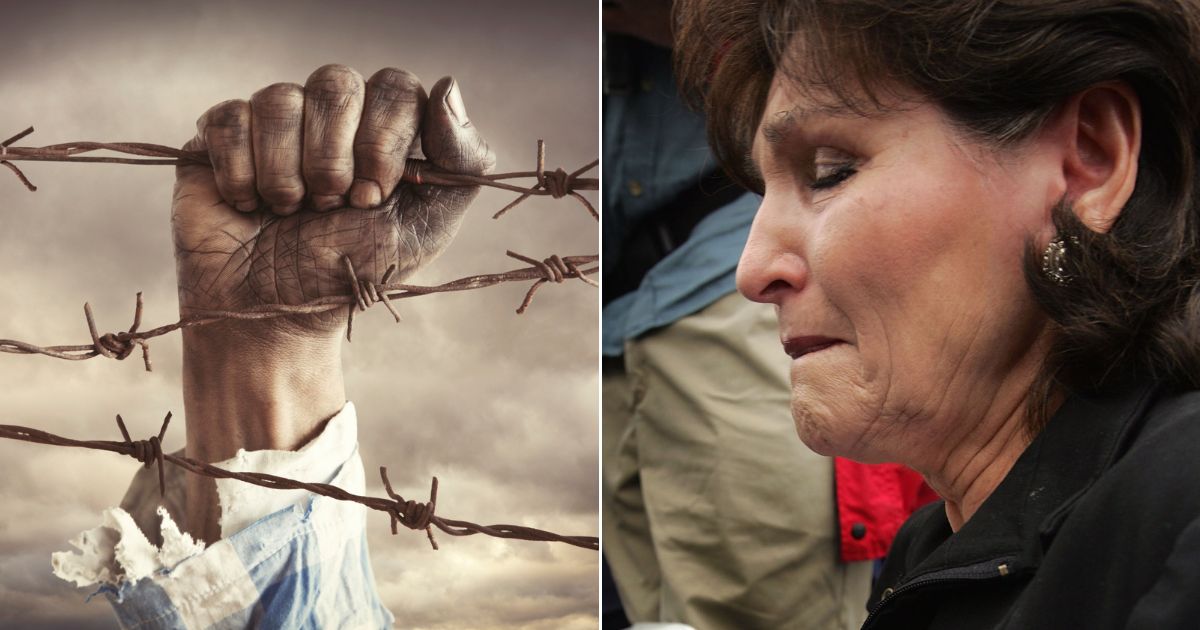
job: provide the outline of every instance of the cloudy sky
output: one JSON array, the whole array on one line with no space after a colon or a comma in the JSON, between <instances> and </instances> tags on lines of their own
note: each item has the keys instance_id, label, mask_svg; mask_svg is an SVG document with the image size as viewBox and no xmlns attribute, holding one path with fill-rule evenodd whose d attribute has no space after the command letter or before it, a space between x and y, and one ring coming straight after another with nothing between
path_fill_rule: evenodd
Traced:
<instances>
[{"instance_id":1,"label":"cloudy sky","mask_svg":"<svg viewBox=\"0 0 1200 630\"><path fill-rule=\"evenodd\" d=\"M180 145L193 133L194 120L211 105L280 81L302 82L318 65L343 62L368 76L385 65L411 69L429 86L444 74L458 78L473 122L487 135L501 171L530 170L537 138L547 140L549 165L572 169L598 156L597 9L589 0L394 2L155 3L59 2L4 3L4 56L0 71L0 138L33 124L38 131L20 144L36 146L78 140L137 141ZM597 534L597 293L577 282L543 288L525 316L513 314L527 287L516 285L405 300L401 326L376 309L356 321L355 343L346 350L347 393L359 408L362 457L368 471L385 464L401 495L425 496L430 475L440 476L439 513L481 523L519 523L571 534ZM147 324L157 325L177 319L169 219L172 168L26 163L25 170L41 190L30 194L4 169L0 177L0 336L47 345L87 341L81 304L90 300L103 330L127 327L136 291L145 291ZM598 553L560 545L443 536L437 553L416 533L391 537L386 516L373 514L368 523L375 572L383 599L405 628L596 628ZM115 455L4 441L0 451L0 628L116 628L108 604L50 575L50 555L80 531L97 525L103 508L117 504L137 463ZM71 362L0 354L0 423L26 425L77 438L118 439L111 417L121 412L136 435L149 435L167 409L182 413L179 335L154 343L155 373L144 373L139 360ZM513 197L487 190L478 197L458 238L445 255L411 281L426 284L522 266L503 257L507 248L538 257L596 253L597 225L571 200L535 199L496 222L489 215ZM182 447L182 425L167 437L167 449ZM368 474L368 494L383 493Z\"/></svg>"}]
</instances>

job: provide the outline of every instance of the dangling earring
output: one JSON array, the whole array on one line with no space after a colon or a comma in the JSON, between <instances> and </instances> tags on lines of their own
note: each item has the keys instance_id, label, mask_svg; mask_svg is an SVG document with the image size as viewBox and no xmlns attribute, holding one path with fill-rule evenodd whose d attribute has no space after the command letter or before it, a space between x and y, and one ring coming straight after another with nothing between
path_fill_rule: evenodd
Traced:
<instances>
[{"instance_id":1,"label":"dangling earring","mask_svg":"<svg viewBox=\"0 0 1200 630\"><path fill-rule=\"evenodd\" d=\"M1067 253L1066 242L1060 237L1056 236L1048 244L1042 255L1042 271L1045 276L1060 286L1065 286L1071 278L1064 269Z\"/></svg>"}]
</instances>

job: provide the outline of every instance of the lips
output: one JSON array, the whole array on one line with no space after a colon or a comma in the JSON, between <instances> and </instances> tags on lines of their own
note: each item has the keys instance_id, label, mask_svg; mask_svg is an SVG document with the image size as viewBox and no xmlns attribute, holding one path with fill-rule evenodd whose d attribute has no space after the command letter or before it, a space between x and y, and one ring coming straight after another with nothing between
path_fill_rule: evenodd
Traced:
<instances>
[{"instance_id":1,"label":"lips","mask_svg":"<svg viewBox=\"0 0 1200 630\"><path fill-rule=\"evenodd\" d=\"M821 336L803 336L799 337L785 338L782 341L784 351L793 359L797 359L803 356L823 350L838 344L842 343L840 340Z\"/></svg>"}]
</instances>

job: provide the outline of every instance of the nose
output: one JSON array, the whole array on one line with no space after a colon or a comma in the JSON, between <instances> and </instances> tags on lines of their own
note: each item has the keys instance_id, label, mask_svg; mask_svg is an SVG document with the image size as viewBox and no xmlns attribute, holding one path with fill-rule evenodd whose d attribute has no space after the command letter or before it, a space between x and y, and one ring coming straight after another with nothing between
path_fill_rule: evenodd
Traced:
<instances>
[{"instance_id":1,"label":"nose","mask_svg":"<svg viewBox=\"0 0 1200 630\"><path fill-rule=\"evenodd\" d=\"M785 297L802 290L807 282L809 272L804 252L804 239L803 228L798 221L789 221L786 213L780 211L767 195L755 216L748 238L737 267L736 281L739 292L752 301L779 305Z\"/></svg>"}]
</instances>

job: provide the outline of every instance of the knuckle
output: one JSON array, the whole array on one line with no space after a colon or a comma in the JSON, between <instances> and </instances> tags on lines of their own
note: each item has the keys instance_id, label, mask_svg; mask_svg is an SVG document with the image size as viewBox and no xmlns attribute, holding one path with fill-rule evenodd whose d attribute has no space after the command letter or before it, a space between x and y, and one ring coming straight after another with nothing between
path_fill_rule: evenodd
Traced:
<instances>
[{"instance_id":1,"label":"knuckle","mask_svg":"<svg viewBox=\"0 0 1200 630\"><path fill-rule=\"evenodd\" d=\"M416 92L422 88L419 78L414 74L405 70L392 67L388 67L379 70L369 79L368 84L373 88L378 88L390 91L401 92Z\"/></svg>"},{"instance_id":2,"label":"knuckle","mask_svg":"<svg viewBox=\"0 0 1200 630\"><path fill-rule=\"evenodd\" d=\"M305 89L306 94L311 91L317 94L326 93L343 93L360 91L364 83L361 74L349 67L338 64L329 64L319 68L311 74L306 82Z\"/></svg>"},{"instance_id":3,"label":"knuckle","mask_svg":"<svg viewBox=\"0 0 1200 630\"><path fill-rule=\"evenodd\" d=\"M242 145L249 141L250 126L249 107L247 101L227 101L215 106L206 113L199 124L199 130L209 147L218 150L236 150Z\"/></svg>"},{"instance_id":4,"label":"knuckle","mask_svg":"<svg viewBox=\"0 0 1200 630\"><path fill-rule=\"evenodd\" d=\"M197 119L196 124L197 129L202 135L209 126L219 126L230 117L230 110L240 101L234 100L227 100L212 106L207 110Z\"/></svg>"},{"instance_id":5,"label":"knuckle","mask_svg":"<svg viewBox=\"0 0 1200 630\"><path fill-rule=\"evenodd\" d=\"M244 100L229 100L218 104L211 109L207 124L217 127L235 127L244 126L249 118L249 103Z\"/></svg>"},{"instance_id":6,"label":"knuckle","mask_svg":"<svg viewBox=\"0 0 1200 630\"><path fill-rule=\"evenodd\" d=\"M303 103L304 90L302 86L294 83L275 83L259 90L252 95L250 101L253 106L257 107L278 108L298 105Z\"/></svg>"}]
</instances>

